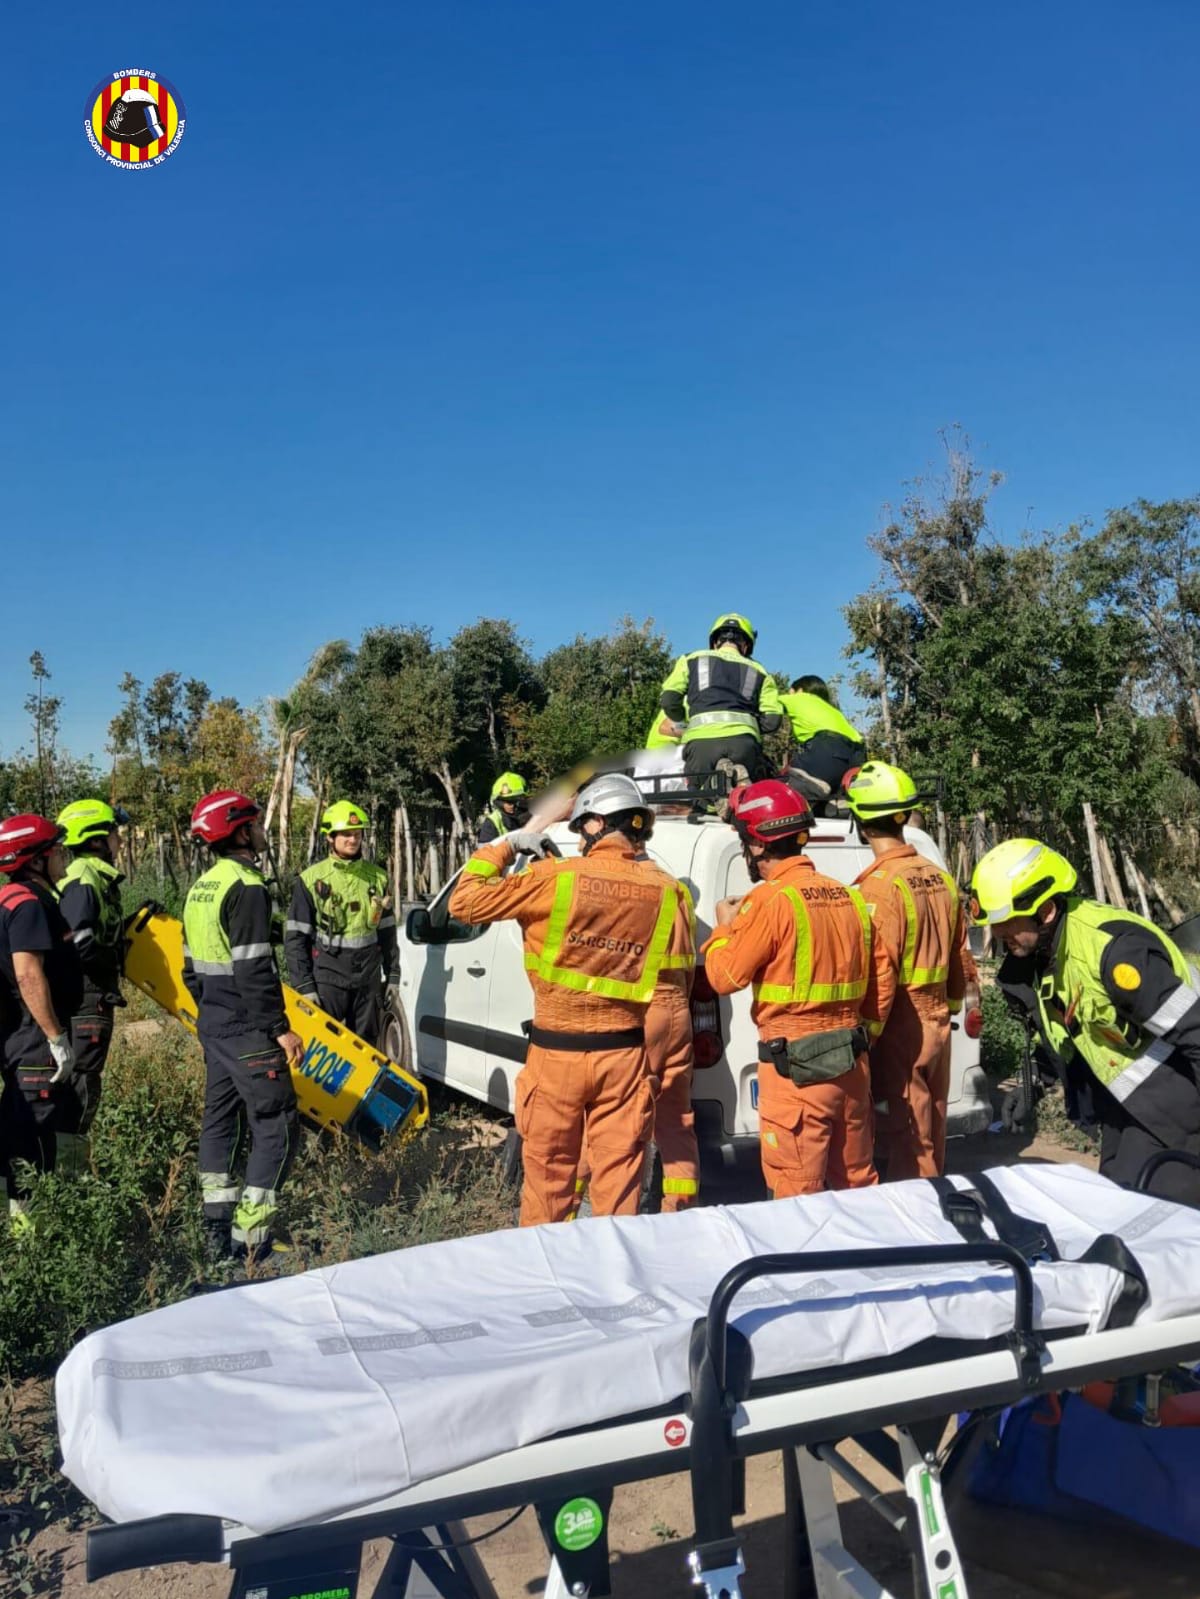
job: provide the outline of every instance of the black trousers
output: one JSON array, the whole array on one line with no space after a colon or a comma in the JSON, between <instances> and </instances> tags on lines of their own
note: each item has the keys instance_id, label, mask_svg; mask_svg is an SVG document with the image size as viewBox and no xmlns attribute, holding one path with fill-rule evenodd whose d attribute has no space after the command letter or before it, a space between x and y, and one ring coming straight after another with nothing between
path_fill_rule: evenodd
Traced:
<instances>
[{"instance_id":1,"label":"black trousers","mask_svg":"<svg viewBox=\"0 0 1200 1599\"><path fill-rule=\"evenodd\" d=\"M52 1097L57 1091L46 1082L54 1067L49 1067L32 1076L15 1069L5 1069L0 1096L0 1169L9 1199L26 1198L30 1185L17 1174L14 1162L26 1162L37 1172L53 1170L56 1150L54 1119L56 1106Z\"/></svg>"},{"instance_id":2,"label":"black trousers","mask_svg":"<svg viewBox=\"0 0 1200 1599\"><path fill-rule=\"evenodd\" d=\"M727 736L696 739L683 744L683 760L685 773L697 776L712 773L718 761L724 758L745 767L752 782L762 775L764 764L760 742L750 733L733 733Z\"/></svg>"},{"instance_id":3,"label":"black trousers","mask_svg":"<svg viewBox=\"0 0 1200 1599\"><path fill-rule=\"evenodd\" d=\"M1124 1186L1133 1186L1150 1156L1168 1147L1138 1123L1127 1117L1118 1107L1118 1115L1104 1121L1101 1131L1100 1174ZM1200 1209L1200 1171L1179 1163L1169 1163L1158 1170L1151 1181L1150 1192ZM1180 1139L1179 1147L1186 1147L1190 1153L1200 1154L1195 1137Z\"/></svg>"},{"instance_id":4,"label":"black trousers","mask_svg":"<svg viewBox=\"0 0 1200 1599\"><path fill-rule=\"evenodd\" d=\"M330 1016L376 1050L380 1047L383 1022L382 986L377 974L372 974L367 984L359 987L334 986L317 978L318 999L321 1007Z\"/></svg>"},{"instance_id":5,"label":"black trousers","mask_svg":"<svg viewBox=\"0 0 1200 1599\"><path fill-rule=\"evenodd\" d=\"M247 1136L244 1185L247 1190L278 1191L298 1145L298 1124L296 1098L286 1057L274 1042L264 1049L261 1036L254 1038L201 1038L206 1070L205 1101L199 1147L199 1165L205 1217L214 1221L232 1221L242 1190L231 1177Z\"/></svg>"},{"instance_id":6,"label":"black trousers","mask_svg":"<svg viewBox=\"0 0 1200 1599\"><path fill-rule=\"evenodd\" d=\"M786 781L811 804L816 814L823 814L824 803L839 796L842 781L847 773L867 760L866 746L834 733L821 732L802 745L794 747L790 753Z\"/></svg>"},{"instance_id":7,"label":"black trousers","mask_svg":"<svg viewBox=\"0 0 1200 1599\"><path fill-rule=\"evenodd\" d=\"M102 1074L111 1046L113 1031L113 1007L101 998L88 999L85 1009L71 1019L71 1034L75 1057L75 1071L62 1086L58 1112L57 1130L64 1133L86 1134L90 1129L100 1103L102 1088Z\"/></svg>"}]
</instances>

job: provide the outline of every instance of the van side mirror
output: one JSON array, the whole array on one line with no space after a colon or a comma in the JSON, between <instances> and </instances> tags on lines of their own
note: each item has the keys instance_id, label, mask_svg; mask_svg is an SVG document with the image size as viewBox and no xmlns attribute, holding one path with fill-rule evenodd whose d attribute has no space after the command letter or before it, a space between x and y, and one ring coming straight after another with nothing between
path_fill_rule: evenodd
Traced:
<instances>
[{"instance_id":1,"label":"van side mirror","mask_svg":"<svg viewBox=\"0 0 1200 1599\"><path fill-rule=\"evenodd\" d=\"M432 942L432 920L428 906L418 906L410 909L406 922L406 936L411 943L419 944Z\"/></svg>"}]
</instances>

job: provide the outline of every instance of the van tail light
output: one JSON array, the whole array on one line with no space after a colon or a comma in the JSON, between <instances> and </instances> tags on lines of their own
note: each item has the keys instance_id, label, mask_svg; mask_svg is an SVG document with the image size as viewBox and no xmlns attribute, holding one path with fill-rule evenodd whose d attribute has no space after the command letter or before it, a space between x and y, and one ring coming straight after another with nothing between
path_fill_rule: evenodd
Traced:
<instances>
[{"instance_id":1,"label":"van tail light","mask_svg":"<svg viewBox=\"0 0 1200 1599\"><path fill-rule=\"evenodd\" d=\"M713 990L701 965L695 972L690 1003L693 1032L694 1065L698 1070L716 1065L724 1053L724 1041L721 1035L718 997Z\"/></svg>"},{"instance_id":2,"label":"van tail light","mask_svg":"<svg viewBox=\"0 0 1200 1599\"><path fill-rule=\"evenodd\" d=\"M966 1035L973 1040L979 1039L983 1029L983 1011L979 1008L971 1008L966 1011L963 1024Z\"/></svg>"}]
</instances>

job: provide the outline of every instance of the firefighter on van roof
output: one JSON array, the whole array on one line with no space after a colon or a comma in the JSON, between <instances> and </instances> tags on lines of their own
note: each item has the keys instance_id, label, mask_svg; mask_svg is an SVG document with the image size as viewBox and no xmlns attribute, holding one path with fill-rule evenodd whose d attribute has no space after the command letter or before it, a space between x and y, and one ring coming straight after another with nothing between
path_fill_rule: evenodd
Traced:
<instances>
[{"instance_id":1,"label":"firefighter on van roof","mask_svg":"<svg viewBox=\"0 0 1200 1599\"><path fill-rule=\"evenodd\" d=\"M789 693L780 697L791 726L791 741L786 781L806 798L816 815L823 815L830 799L838 794L848 773L866 761L867 751L862 736L834 704L828 686L822 678L810 674L796 678Z\"/></svg>"},{"instance_id":2,"label":"firefighter on van roof","mask_svg":"<svg viewBox=\"0 0 1200 1599\"><path fill-rule=\"evenodd\" d=\"M741 767L741 780L762 775L762 738L782 725L784 714L775 678L751 656L758 635L748 618L738 613L724 613L715 619L709 631L709 648L679 657L662 687L660 706L671 726L659 729L668 735L676 732L682 739L685 770L696 775Z\"/></svg>"}]
</instances>

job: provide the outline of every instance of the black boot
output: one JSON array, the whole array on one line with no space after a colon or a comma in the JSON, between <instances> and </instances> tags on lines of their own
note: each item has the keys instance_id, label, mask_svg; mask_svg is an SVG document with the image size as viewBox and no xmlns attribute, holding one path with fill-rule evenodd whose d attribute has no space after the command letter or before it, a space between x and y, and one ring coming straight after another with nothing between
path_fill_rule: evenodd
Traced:
<instances>
[{"instance_id":1,"label":"black boot","mask_svg":"<svg viewBox=\"0 0 1200 1599\"><path fill-rule=\"evenodd\" d=\"M234 1258L235 1253L232 1241L230 1222L210 1219L204 1219L203 1226L204 1254L207 1261L213 1265Z\"/></svg>"}]
</instances>

